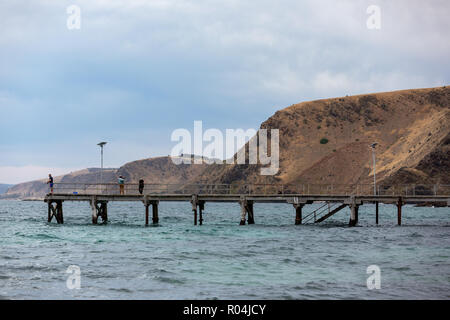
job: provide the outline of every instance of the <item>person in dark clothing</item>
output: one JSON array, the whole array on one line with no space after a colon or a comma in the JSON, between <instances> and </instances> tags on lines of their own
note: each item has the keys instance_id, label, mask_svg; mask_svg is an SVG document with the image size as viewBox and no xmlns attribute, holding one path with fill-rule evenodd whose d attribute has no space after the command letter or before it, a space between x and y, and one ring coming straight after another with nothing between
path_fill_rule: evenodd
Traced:
<instances>
[{"instance_id":1,"label":"person in dark clothing","mask_svg":"<svg viewBox=\"0 0 450 320\"><path fill-rule=\"evenodd\" d=\"M49 174L49 178L47 182L48 185L49 183L50 189L50 193L53 194L53 186L54 182L53 178L51 174Z\"/></svg>"},{"instance_id":2,"label":"person in dark clothing","mask_svg":"<svg viewBox=\"0 0 450 320\"><path fill-rule=\"evenodd\" d=\"M139 181L139 193L142 194L143 194L144 186L144 181L145 180L141 179Z\"/></svg>"}]
</instances>

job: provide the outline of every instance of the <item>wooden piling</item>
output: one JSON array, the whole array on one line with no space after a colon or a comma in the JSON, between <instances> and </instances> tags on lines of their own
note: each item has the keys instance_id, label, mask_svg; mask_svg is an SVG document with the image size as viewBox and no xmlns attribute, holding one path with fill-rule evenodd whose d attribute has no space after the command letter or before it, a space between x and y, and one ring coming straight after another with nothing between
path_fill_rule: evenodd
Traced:
<instances>
[{"instance_id":1,"label":"wooden piling","mask_svg":"<svg viewBox=\"0 0 450 320\"><path fill-rule=\"evenodd\" d=\"M102 222L105 223L107 223L108 218L107 209L107 201L99 201L99 204L100 206L97 205L98 215L102 218Z\"/></svg>"},{"instance_id":2,"label":"wooden piling","mask_svg":"<svg viewBox=\"0 0 450 320\"><path fill-rule=\"evenodd\" d=\"M199 201L198 205L199 211L199 225L202 225L203 223L203 217L204 203L206 202L202 201Z\"/></svg>"},{"instance_id":3,"label":"wooden piling","mask_svg":"<svg viewBox=\"0 0 450 320\"><path fill-rule=\"evenodd\" d=\"M240 225L245 225L246 219L246 210L245 205L243 201L241 201L241 214Z\"/></svg>"},{"instance_id":4,"label":"wooden piling","mask_svg":"<svg viewBox=\"0 0 450 320\"><path fill-rule=\"evenodd\" d=\"M60 199L58 202L57 200L56 215L56 219L59 225L64 223L63 214L63 207L62 202Z\"/></svg>"},{"instance_id":5,"label":"wooden piling","mask_svg":"<svg viewBox=\"0 0 450 320\"><path fill-rule=\"evenodd\" d=\"M402 208L403 202L401 197L399 197L397 204L397 211L398 225L401 226L402 220Z\"/></svg>"},{"instance_id":6,"label":"wooden piling","mask_svg":"<svg viewBox=\"0 0 450 320\"><path fill-rule=\"evenodd\" d=\"M378 201L374 204L376 204L376 223L378 226L379 222L379 203Z\"/></svg>"},{"instance_id":7,"label":"wooden piling","mask_svg":"<svg viewBox=\"0 0 450 320\"><path fill-rule=\"evenodd\" d=\"M195 194L194 193L191 197L191 201L190 201L192 206L192 210L194 213L194 225L197 225L197 208L199 203L198 198L199 197Z\"/></svg>"},{"instance_id":8,"label":"wooden piling","mask_svg":"<svg viewBox=\"0 0 450 320\"><path fill-rule=\"evenodd\" d=\"M240 225L245 225L246 219L246 215L248 215L248 221L247 219L248 224L254 224L255 222L254 218L253 201L248 201L245 197L241 197L241 200L239 201L241 208L241 216Z\"/></svg>"},{"instance_id":9,"label":"wooden piling","mask_svg":"<svg viewBox=\"0 0 450 320\"><path fill-rule=\"evenodd\" d=\"M51 222L53 216L52 213L52 205L50 201L48 203L48 222Z\"/></svg>"},{"instance_id":10,"label":"wooden piling","mask_svg":"<svg viewBox=\"0 0 450 320\"><path fill-rule=\"evenodd\" d=\"M152 204L152 220L153 224L157 224L159 222L158 211L158 206L159 202L158 201L154 201Z\"/></svg>"},{"instance_id":11,"label":"wooden piling","mask_svg":"<svg viewBox=\"0 0 450 320\"><path fill-rule=\"evenodd\" d=\"M296 212L295 225L301 225L302 223L302 209L304 205L305 204L294 204L294 207Z\"/></svg>"},{"instance_id":12,"label":"wooden piling","mask_svg":"<svg viewBox=\"0 0 450 320\"><path fill-rule=\"evenodd\" d=\"M92 213L92 221L93 225L98 223L98 218L101 217L103 223L106 223L108 219L107 212L107 205L108 201L99 201L94 198L90 200L90 202Z\"/></svg>"},{"instance_id":13,"label":"wooden piling","mask_svg":"<svg viewBox=\"0 0 450 320\"><path fill-rule=\"evenodd\" d=\"M253 205L253 201L246 201L246 206L245 206L247 211L248 217L248 224L255 224L254 217Z\"/></svg>"},{"instance_id":14,"label":"wooden piling","mask_svg":"<svg viewBox=\"0 0 450 320\"><path fill-rule=\"evenodd\" d=\"M149 203L145 203L145 226L148 226L149 222L149 205L150 205Z\"/></svg>"},{"instance_id":15,"label":"wooden piling","mask_svg":"<svg viewBox=\"0 0 450 320\"><path fill-rule=\"evenodd\" d=\"M352 227L357 225L358 221L358 215L359 205L353 203L353 204L350 205L351 213L351 215L349 225L350 226Z\"/></svg>"},{"instance_id":16,"label":"wooden piling","mask_svg":"<svg viewBox=\"0 0 450 320\"><path fill-rule=\"evenodd\" d=\"M92 198L90 202L91 209L92 213L92 222L93 224L97 224L98 218L98 214L96 204L96 199L94 198Z\"/></svg>"},{"instance_id":17,"label":"wooden piling","mask_svg":"<svg viewBox=\"0 0 450 320\"><path fill-rule=\"evenodd\" d=\"M63 211L62 200L53 200L48 202L48 222L51 222L54 216L58 224L63 224L64 221L63 216Z\"/></svg>"}]
</instances>

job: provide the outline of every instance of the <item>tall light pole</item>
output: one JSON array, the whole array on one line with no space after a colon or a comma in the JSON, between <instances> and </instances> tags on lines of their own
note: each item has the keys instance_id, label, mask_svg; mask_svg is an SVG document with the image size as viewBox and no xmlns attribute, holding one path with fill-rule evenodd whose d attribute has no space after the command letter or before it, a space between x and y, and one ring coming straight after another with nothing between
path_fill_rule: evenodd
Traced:
<instances>
[{"instance_id":1,"label":"tall light pole","mask_svg":"<svg viewBox=\"0 0 450 320\"><path fill-rule=\"evenodd\" d=\"M375 142L376 143L373 143L369 146L372 148L373 166L374 184L374 195L377 195L376 188L376 162L375 151L375 147L379 144Z\"/></svg>"},{"instance_id":2,"label":"tall light pole","mask_svg":"<svg viewBox=\"0 0 450 320\"><path fill-rule=\"evenodd\" d=\"M102 176L103 170L103 148L105 144L106 146L107 142L101 142L96 145L100 146L101 150L101 163L100 180L100 184L104 183L103 182Z\"/></svg>"}]
</instances>

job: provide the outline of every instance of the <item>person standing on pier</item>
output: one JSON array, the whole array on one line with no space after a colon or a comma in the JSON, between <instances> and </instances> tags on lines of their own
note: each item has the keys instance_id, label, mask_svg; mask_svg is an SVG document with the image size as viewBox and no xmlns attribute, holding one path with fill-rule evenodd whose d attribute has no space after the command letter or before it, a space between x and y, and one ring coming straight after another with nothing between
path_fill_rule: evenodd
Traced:
<instances>
[{"instance_id":1,"label":"person standing on pier","mask_svg":"<svg viewBox=\"0 0 450 320\"><path fill-rule=\"evenodd\" d=\"M145 180L141 179L139 181L139 192L142 196L143 193L144 187L144 181Z\"/></svg>"},{"instance_id":2,"label":"person standing on pier","mask_svg":"<svg viewBox=\"0 0 450 320\"><path fill-rule=\"evenodd\" d=\"M118 181L118 182L120 189L120 195L124 195L124 188L125 178L123 176L119 176Z\"/></svg>"},{"instance_id":3,"label":"person standing on pier","mask_svg":"<svg viewBox=\"0 0 450 320\"><path fill-rule=\"evenodd\" d=\"M49 178L47 182L48 185L49 183L50 190L50 194L53 194L53 185L54 181L52 176L53 175L49 174Z\"/></svg>"}]
</instances>

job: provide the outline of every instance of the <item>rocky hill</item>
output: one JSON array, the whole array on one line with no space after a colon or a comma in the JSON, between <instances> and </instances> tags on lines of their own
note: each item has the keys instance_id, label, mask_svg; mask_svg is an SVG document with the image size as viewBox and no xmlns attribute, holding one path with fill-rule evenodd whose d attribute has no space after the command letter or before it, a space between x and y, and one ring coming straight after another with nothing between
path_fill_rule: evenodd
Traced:
<instances>
[{"instance_id":1,"label":"rocky hill","mask_svg":"<svg viewBox=\"0 0 450 320\"><path fill-rule=\"evenodd\" d=\"M260 126L265 129L280 129L280 170L276 176L261 176L257 165L238 165L211 167L204 171L198 179L210 181L230 183L245 183L320 184L332 184L339 190L340 185L359 184L371 184L373 179L372 154L369 145L376 141L377 181L386 185L415 183L438 184L450 184L450 87L398 91L328 99L300 103L278 111Z\"/></svg>"},{"instance_id":2,"label":"rocky hill","mask_svg":"<svg viewBox=\"0 0 450 320\"><path fill-rule=\"evenodd\" d=\"M280 129L280 171L274 176L260 176L259 171L260 165L223 165L219 164L183 165L175 165L167 156L131 162L116 170L111 170L109 179L114 180L118 174L124 175L128 181L136 182L143 177L147 183L235 183L332 184L339 189L339 185L358 184L371 184L373 179L370 143L376 142L377 182L388 184L400 184L405 183L450 184L450 88L446 87L419 89L334 98L300 103L278 111L261 125L260 129ZM18 197L42 194L42 181L18 185L10 189L6 195ZM92 171L59 177L62 181L93 181L96 174L95 169L87 169Z\"/></svg>"},{"instance_id":3,"label":"rocky hill","mask_svg":"<svg viewBox=\"0 0 450 320\"><path fill-rule=\"evenodd\" d=\"M335 184L370 183L372 178L371 167L371 151L368 145L374 142L378 143L376 152L378 179L382 181L410 169L410 174L404 174L404 179L394 179L396 183L425 180L434 183L449 183L449 154L448 143L450 130L450 89L445 87L430 89L401 91L323 100L298 104L280 111L261 125L262 128L280 128L280 151L281 155L279 180L285 183L331 183Z\"/></svg>"},{"instance_id":4,"label":"rocky hill","mask_svg":"<svg viewBox=\"0 0 450 320\"><path fill-rule=\"evenodd\" d=\"M138 183L139 179L144 179L146 183L178 184L189 183L193 181L204 171L208 164L175 164L170 157L159 157L134 161L126 164L117 170L117 174L125 177L126 181Z\"/></svg>"}]
</instances>

